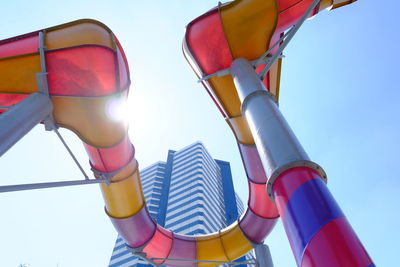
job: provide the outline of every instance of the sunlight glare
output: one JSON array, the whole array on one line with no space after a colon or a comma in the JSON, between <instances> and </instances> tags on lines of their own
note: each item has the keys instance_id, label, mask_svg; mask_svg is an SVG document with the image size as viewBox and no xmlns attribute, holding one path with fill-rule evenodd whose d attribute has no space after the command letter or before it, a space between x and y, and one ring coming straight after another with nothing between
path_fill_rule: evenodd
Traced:
<instances>
[{"instance_id":1,"label":"sunlight glare","mask_svg":"<svg viewBox=\"0 0 400 267\"><path fill-rule=\"evenodd\" d=\"M113 98L106 103L105 110L107 117L117 122L122 122L126 123L128 122L129 108L126 100L123 96L118 98Z\"/></svg>"}]
</instances>

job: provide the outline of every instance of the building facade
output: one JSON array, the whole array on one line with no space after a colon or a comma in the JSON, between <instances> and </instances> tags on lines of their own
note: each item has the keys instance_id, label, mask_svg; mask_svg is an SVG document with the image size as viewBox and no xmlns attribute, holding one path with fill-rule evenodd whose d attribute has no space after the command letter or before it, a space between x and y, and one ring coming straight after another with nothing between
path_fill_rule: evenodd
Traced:
<instances>
[{"instance_id":1,"label":"building facade","mask_svg":"<svg viewBox=\"0 0 400 267\"><path fill-rule=\"evenodd\" d=\"M150 215L156 220L158 224L179 234L194 235L212 233L233 223L244 211L244 207L234 190L229 162L213 159L201 142L197 142L177 151L169 150L166 162L158 162L142 170L141 175L143 190ZM109 267L149 266L143 261L133 256L120 236L118 237L110 260ZM244 256L239 260L245 260Z\"/></svg>"}]
</instances>

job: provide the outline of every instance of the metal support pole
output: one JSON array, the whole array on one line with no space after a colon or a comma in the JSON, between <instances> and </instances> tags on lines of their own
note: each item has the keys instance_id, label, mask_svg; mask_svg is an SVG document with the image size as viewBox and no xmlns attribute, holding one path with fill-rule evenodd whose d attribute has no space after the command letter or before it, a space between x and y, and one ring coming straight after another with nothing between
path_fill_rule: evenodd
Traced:
<instances>
[{"instance_id":1,"label":"metal support pole","mask_svg":"<svg viewBox=\"0 0 400 267\"><path fill-rule=\"evenodd\" d=\"M76 158L75 156L67 144L64 139L59 132L57 128L57 127L53 121L50 122L51 126L64 146L77 166L80 170L81 172L84 176L86 180L89 180L89 178L88 176L79 162Z\"/></svg>"},{"instance_id":2,"label":"metal support pole","mask_svg":"<svg viewBox=\"0 0 400 267\"><path fill-rule=\"evenodd\" d=\"M234 261L223 261L205 260L197 260L185 259L167 258L151 258L151 260L161 260L165 261L164 264L168 264L168 261L178 261L191 263L195 262L196 263L212 263L220 265L226 264L229 266L243 265L244 264L246 265L255 264L255 262L251 260L241 261L236 262ZM135 254L134 254L134 255L138 256Z\"/></svg>"},{"instance_id":3,"label":"metal support pole","mask_svg":"<svg viewBox=\"0 0 400 267\"><path fill-rule=\"evenodd\" d=\"M255 249L256 260L258 264L259 267L273 267L273 263L270 251L268 246L264 244L256 244L254 251Z\"/></svg>"},{"instance_id":4,"label":"metal support pole","mask_svg":"<svg viewBox=\"0 0 400 267\"><path fill-rule=\"evenodd\" d=\"M311 161L294 134L286 121L280 112L273 96L267 91L257 75L251 64L245 59L240 58L234 61L231 66L232 74L237 91L242 104L242 112L247 120L251 131L266 174L269 179L267 186L269 196L273 199L272 189L272 185L279 174L288 169L298 166L306 166L316 170L325 180L326 176L325 173L321 167L315 163Z\"/></svg>"},{"instance_id":5,"label":"metal support pole","mask_svg":"<svg viewBox=\"0 0 400 267\"><path fill-rule=\"evenodd\" d=\"M54 182L42 183L24 184L14 185L0 186L0 193L12 192L19 191L50 188L61 187L80 185L93 184L103 183L110 184L110 181L106 179L90 179L88 180L84 180L66 181Z\"/></svg>"},{"instance_id":6,"label":"metal support pole","mask_svg":"<svg viewBox=\"0 0 400 267\"><path fill-rule=\"evenodd\" d=\"M0 116L0 157L36 125L45 120L51 115L53 107L51 101L47 95L40 93L35 93L30 95L20 102L13 106L6 112Z\"/></svg>"},{"instance_id":7,"label":"metal support pole","mask_svg":"<svg viewBox=\"0 0 400 267\"><path fill-rule=\"evenodd\" d=\"M307 267L370 267L374 266L370 258L323 181L326 177L324 171L316 164L311 162L292 131L285 120L273 98L265 89L250 63L244 59L237 59L232 64L231 69L235 85L242 103L242 112L247 120L265 171L269 179L267 184L268 194L275 201L298 266Z\"/></svg>"}]
</instances>

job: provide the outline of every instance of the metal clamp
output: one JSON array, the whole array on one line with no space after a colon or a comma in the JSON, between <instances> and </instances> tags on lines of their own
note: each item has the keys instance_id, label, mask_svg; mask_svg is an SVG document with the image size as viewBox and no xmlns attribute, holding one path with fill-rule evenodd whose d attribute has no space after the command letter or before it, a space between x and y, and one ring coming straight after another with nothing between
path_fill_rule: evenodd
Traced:
<instances>
[{"instance_id":1,"label":"metal clamp","mask_svg":"<svg viewBox=\"0 0 400 267\"><path fill-rule=\"evenodd\" d=\"M107 185L109 185L114 182L111 179L116 176L116 175L122 171L133 162L135 163L136 167L133 172L128 174L127 176L122 179L117 182L119 182L128 178L133 174L138 171L138 164L135 158L133 153L132 157L127 164L126 164L122 167L116 170L109 172L105 172L98 170L94 167L90 161L89 162L90 166L91 164L91 169L95 176L108 181Z\"/></svg>"},{"instance_id":2,"label":"metal clamp","mask_svg":"<svg viewBox=\"0 0 400 267\"><path fill-rule=\"evenodd\" d=\"M321 177L324 182L327 183L327 177L326 173L321 166L316 163L309 160L301 160L303 161L298 161L290 162L286 164L275 169L271 175L268 180L267 187L267 193L270 198L274 201L273 191L272 188L276 180L284 171L297 167L306 167L315 170Z\"/></svg>"},{"instance_id":3,"label":"metal clamp","mask_svg":"<svg viewBox=\"0 0 400 267\"><path fill-rule=\"evenodd\" d=\"M143 260L147 263L154 267L158 267L162 265L157 264L153 259L148 258L146 253L141 250L144 248L133 248L126 245L126 247L130 250L133 255L138 257L139 258Z\"/></svg>"},{"instance_id":4,"label":"metal clamp","mask_svg":"<svg viewBox=\"0 0 400 267\"><path fill-rule=\"evenodd\" d=\"M265 95L277 104L276 102L276 98L275 97L272 93L267 90L257 90L250 93L246 96L245 95L243 102L242 100L241 109L241 113L244 114L244 112L249 101L254 97L256 97L260 95Z\"/></svg>"}]
</instances>

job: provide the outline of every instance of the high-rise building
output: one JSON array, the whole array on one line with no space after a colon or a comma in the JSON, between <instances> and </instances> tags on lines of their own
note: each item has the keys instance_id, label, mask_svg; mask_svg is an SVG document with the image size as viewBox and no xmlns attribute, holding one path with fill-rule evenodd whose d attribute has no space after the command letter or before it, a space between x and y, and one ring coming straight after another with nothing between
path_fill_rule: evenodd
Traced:
<instances>
[{"instance_id":1,"label":"high-rise building","mask_svg":"<svg viewBox=\"0 0 400 267\"><path fill-rule=\"evenodd\" d=\"M158 162L140 171L143 189L150 215L162 226L180 234L192 235L212 233L233 223L244 210L243 204L235 193L232 178L229 162L213 159L201 142L197 142L177 151L169 150L166 162ZM130 250L126 246L122 238L118 237L111 257L109 267L148 266L145 262L132 255ZM239 260L245 260L244 256Z\"/></svg>"}]
</instances>

